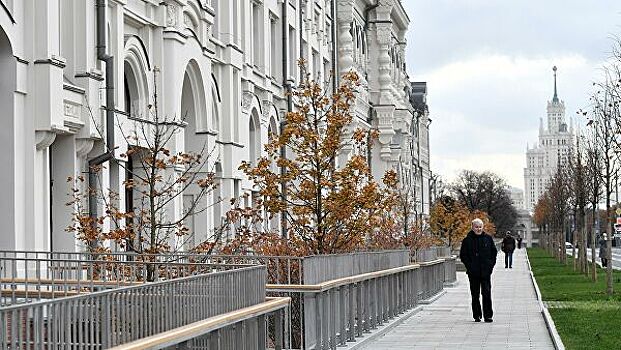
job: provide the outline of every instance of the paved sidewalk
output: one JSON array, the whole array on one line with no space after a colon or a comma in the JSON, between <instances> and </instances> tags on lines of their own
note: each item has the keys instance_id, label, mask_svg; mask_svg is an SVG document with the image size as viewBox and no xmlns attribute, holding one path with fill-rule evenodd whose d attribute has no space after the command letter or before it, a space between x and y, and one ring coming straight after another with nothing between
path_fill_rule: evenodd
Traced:
<instances>
[{"instance_id":1,"label":"paved sidewalk","mask_svg":"<svg viewBox=\"0 0 621 350\"><path fill-rule=\"evenodd\" d=\"M426 306L419 312L364 348L368 350L434 349L555 349L546 327L529 273L525 249L515 250L513 269L504 269L504 253L499 252L498 259L492 278L492 292L494 315L494 323L474 323L471 313L469 289L467 277L464 272L458 272L458 285L447 289L447 293L431 304Z\"/></svg>"}]
</instances>

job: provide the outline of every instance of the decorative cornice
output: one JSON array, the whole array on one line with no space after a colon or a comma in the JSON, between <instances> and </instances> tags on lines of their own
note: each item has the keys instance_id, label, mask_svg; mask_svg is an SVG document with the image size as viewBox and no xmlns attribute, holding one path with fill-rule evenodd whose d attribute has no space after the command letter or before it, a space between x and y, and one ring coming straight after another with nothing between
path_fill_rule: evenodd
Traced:
<instances>
[{"instance_id":1,"label":"decorative cornice","mask_svg":"<svg viewBox=\"0 0 621 350\"><path fill-rule=\"evenodd\" d=\"M85 94L85 90L77 86L65 83L63 85L63 89L69 91L75 92L79 94Z\"/></svg>"},{"instance_id":2,"label":"decorative cornice","mask_svg":"<svg viewBox=\"0 0 621 350\"><path fill-rule=\"evenodd\" d=\"M30 62L24 59L14 55L14 56L18 63L20 63L28 65L29 63Z\"/></svg>"},{"instance_id":3,"label":"decorative cornice","mask_svg":"<svg viewBox=\"0 0 621 350\"><path fill-rule=\"evenodd\" d=\"M103 81L104 79L103 74L97 70L93 70L89 72L82 72L75 74L75 78L85 78L92 79L98 81Z\"/></svg>"},{"instance_id":4,"label":"decorative cornice","mask_svg":"<svg viewBox=\"0 0 621 350\"><path fill-rule=\"evenodd\" d=\"M66 61L63 57L53 55L49 58L43 59L39 59L34 61L34 64L49 64L60 68L63 69L66 67Z\"/></svg>"}]
</instances>

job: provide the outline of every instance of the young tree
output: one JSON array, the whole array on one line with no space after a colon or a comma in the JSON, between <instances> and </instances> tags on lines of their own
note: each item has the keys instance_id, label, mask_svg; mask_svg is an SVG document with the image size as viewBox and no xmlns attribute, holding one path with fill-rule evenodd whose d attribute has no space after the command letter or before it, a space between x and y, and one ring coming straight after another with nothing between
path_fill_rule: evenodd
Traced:
<instances>
[{"instance_id":1,"label":"young tree","mask_svg":"<svg viewBox=\"0 0 621 350\"><path fill-rule=\"evenodd\" d=\"M571 190L567 176L566 168L559 165L556 173L550 182L547 190L550 202L550 220L552 231L552 245L554 254L561 263L566 263L565 238L565 231L568 226L567 218L570 212Z\"/></svg>"},{"instance_id":2,"label":"young tree","mask_svg":"<svg viewBox=\"0 0 621 350\"><path fill-rule=\"evenodd\" d=\"M550 242L548 235L551 213L551 205L549 195L547 191L539 198L534 210L533 219L534 223L538 226L540 234L540 243L543 248L550 253L552 253Z\"/></svg>"},{"instance_id":3,"label":"young tree","mask_svg":"<svg viewBox=\"0 0 621 350\"><path fill-rule=\"evenodd\" d=\"M574 241L574 251L576 246L575 242L579 242L579 268L582 273L588 275L587 245L588 239L585 225L586 213L586 209L588 202L588 193L587 174L588 170L585 164L585 153L582 136L576 139L575 147L569 158L569 169L574 201L574 215L576 222L576 233ZM576 259L574 259L574 267L575 269Z\"/></svg>"},{"instance_id":4,"label":"young tree","mask_svg":"<svg viewBox=\"0 0 621 350\"><path fill-rule=\"evenodd\" d=\"M70 177L68 181L72 187L68 204L73 207L72 224L65 230L75 235L88 251L104 259L113 259L105 254L113 249L133 252L137 260L151 263L157 254L192 250L197 243L192 242L198 233L192 232L186 224L187 219L206 210L209 205L205 198L216 188L215 173L209 169L213 163L213 156L204 146L198 150L174 150L175 138L185 129L184 117L162 117L158 112L157 95L154 95L154 104L148 108L149 113L146 117L133 115L134 124L117 122L117 127L128 150L118 157L109 158L127 174L124 184L126 203L120 203L121 194L104 186L101 175L104 166L91 167L88 172L93 175L88 182L84 176ZM216 229L212 232L202 232L200 236L205 241L218 241L226 231ZM147 264L147 276L138 276L151 281L157 279L153 264ZM97 214L86 208L96 200L102 210ZM181 201L183 194L192 191L192 200ZM181 211L179 206L182 201L185 207ZM108 153L112 154L116 151L109 148ZM91 183L94 178L98 183Z\"/></svg>"},{"instance_id":5,"label":"young tree","mask_svg":"<svg viewBox=\"0 0 621 350\"><path fill-rule=\"evenodd\" d=\"M600 176L602 180L603 193L606 205L607 221L606 229L610 237L614 231L613 227L614 221L614 215L611 202L615 179L620 167L619 159L617 154L619 147L617 142L618 136L617 132L618 128L615 121L619 119L619 103L615 99L613 94L605 87L617 84L617 82L607 79L603 84L604 88L596 92L592 97L593 109L590 115L590 119L587 124L592 129L594 145L601 157L602 164ZM608 264L607 271L607 292L610 296L614 290L613 285L612 268L612 264ZM607 248L608 260L611 261L612 255L612 241L607 239Z\"/></svg>"},{"instance_id":6,"label":"young tree","mask_svg":"<svg viewBox=\"0 0 621 350\"><path fill-rule=\"evenodd\" d=\"M603 161L600 153L596 146L595 134L593 130L587 129L585 135L586 178L590 180L586 182L587 188L587 196L590 207L590 211L591 225L588 225L588 234L591 245L591 278L594 283L597 279L596 248L597 247L596 226L599 209L598 207L603 193L602 185Z\"/></svg>"},{"instance_id":7,"label":"young tree","mask_svg":"<svg viewBox=\"0 0 621 350\"><path fill-rule=\"evenodd\" d=\"M485 212L477 210L471 211L462 203L449 196L442 196L436 200L430 211L430 229L434 234L452 249L456 249L471 229L471 223L474 218L481 218L484 222L484 231L490 234L494 234L496 230L489 216Z\"/></svg>"},{"instance_id":8,"label":"young tree","mask_svg":"<svg viewBox=\"0 0 621 350\"><path fill-rule=\"evenodd\" d=\"M240 167L255 184L264 201L265 209L272 215L281 214L286 221L289 244L300 254L320 254L344 252L362 248L375 232L385 221L386 214L392 211L395 199L389 194L397 184L397 174L391 170L385 174L382 185L373 180L366 158L369 136L374 131L354 130L351 139L346 137L346 130L352 123L351 105L355 100L358 77L356 73L352 72L344 75L336 92L330 96L320 84L310 79L310 74L305 74L299 86L291 92L297 110L286 114L284 127L279 135L271 139L265 147L268 156L260 159L255 167L245 163ZM337 162L346 143L354 150L353 154L338 167ZM273 162L283 169L280 173L272 170ZM288 156L283 158L280 153L281 146L286 148ZM305 72L303 60L301 66Z\"/></svg>"}]
</instances>

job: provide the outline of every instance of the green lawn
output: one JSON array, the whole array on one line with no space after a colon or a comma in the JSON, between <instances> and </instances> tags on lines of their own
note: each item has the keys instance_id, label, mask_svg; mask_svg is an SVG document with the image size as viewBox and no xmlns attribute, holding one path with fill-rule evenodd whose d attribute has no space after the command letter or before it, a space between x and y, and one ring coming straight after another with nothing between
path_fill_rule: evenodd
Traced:
<instances>
[{"instance_id":1,"label":"green lawn","mask_svg":"<svg viewBox=\"0 0 621 350\"><path fill-rule=\"evenodd\" d=\"M544 301L562 301L563 307L549 309L558 331L567 349L621 349L621 337L617 326L621 323L621 283L621 272L614 272L615 286L616 290L613 296L609 297L606 293L605 271L598 268L598 281L594 283L588 278L573 270L573 258L568 257L567 267L560 263L540 248L528 249L529 260Z\"/></svg>"}]
</instances>

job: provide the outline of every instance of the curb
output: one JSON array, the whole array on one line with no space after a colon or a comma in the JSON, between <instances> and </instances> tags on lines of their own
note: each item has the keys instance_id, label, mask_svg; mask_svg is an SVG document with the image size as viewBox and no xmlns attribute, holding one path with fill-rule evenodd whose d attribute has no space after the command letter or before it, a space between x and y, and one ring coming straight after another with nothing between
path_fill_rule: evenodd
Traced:
<instances>
[{"instance_id":1,"label":"curb","mask_svg":"<svg viewBox=\"0 0 621 350\"><path fill-rule=\"evenodd\" d=\"M528 253L526 251L526 259L528 266L529 272L535 291L538 303L545 322L546 326L551 337L556 350L565 350L565 347L559 334L556 328L553 320L547 308L543 303L541 293L533 273L530 262L528 257Z\"/></svg>"}]
</instances>

